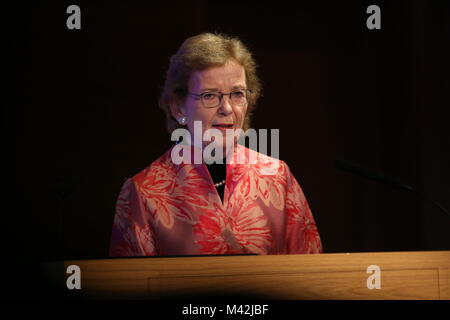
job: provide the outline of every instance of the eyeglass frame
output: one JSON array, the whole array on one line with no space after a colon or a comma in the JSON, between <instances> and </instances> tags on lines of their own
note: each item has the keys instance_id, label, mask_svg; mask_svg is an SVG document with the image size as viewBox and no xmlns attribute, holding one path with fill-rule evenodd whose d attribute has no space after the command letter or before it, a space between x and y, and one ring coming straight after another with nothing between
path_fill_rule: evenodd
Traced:
<instances>
[{"instance_id":1,"label":"eyeglass frame","mask_svg":"<svg viewBox=\"0 0 450 320\"><path fill-rule=\"evenodd\" d=\"M245 97L246 101L246 103L241 106L248 104L249 103L247 94L249 93L253 93L251 89L245 88L241 88L239 89L235 89L235 90L228 93L224 93L215 91L209 91L198 94L187 91L187 94L191 95L199 99L204 107L207 108L217 108L221 104L223 97L224 96L228 95L230 97L230 101L233 102L231 95L232 94L236 92L243 91L248 92ZM216 94L219 98L219 102L217 105L213 106L206 106L203 100L203 98L205 94ZM237 105L240 106L242 105Z\"/></svg>"}]
</instances>

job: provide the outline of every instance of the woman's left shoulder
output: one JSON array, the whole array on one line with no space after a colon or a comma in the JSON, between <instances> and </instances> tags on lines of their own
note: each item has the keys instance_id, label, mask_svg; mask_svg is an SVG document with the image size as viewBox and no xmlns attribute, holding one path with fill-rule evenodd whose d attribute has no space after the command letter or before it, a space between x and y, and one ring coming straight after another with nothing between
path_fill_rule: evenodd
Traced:
<instances>
[{"instance_id":1,"label":"woman's left shoulder","mask_svg":"<svg viewBox=\"0 0 450 320\"><path fill-rule=\"evenodd\" d=\"M243 155L245 155L245 159L248 164L252 165L252 164L257 166L262 175L268 175L266 176L277 175L286 176L289 171L289 167L287 165L284 161L279 159L251 149L240 145L240 149L239 152Z\"/></svg>"}]
</instances>

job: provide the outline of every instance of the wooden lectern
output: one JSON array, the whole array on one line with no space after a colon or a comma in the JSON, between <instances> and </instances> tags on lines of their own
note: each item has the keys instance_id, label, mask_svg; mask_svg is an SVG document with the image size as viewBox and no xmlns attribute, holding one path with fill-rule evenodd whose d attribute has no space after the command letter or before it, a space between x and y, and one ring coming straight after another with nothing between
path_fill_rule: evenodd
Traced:
<instances>
[{"instance_id":1,"label":"wooden lectern","mask_svg":"<svg viewBox=\"0 0 450 320\"><path fill-rule=\"evenodd\" d=\"M299 255L229 256L163 257L133 258L121 258L98 260L84 260L64 261L64 277L61 277L65 285L69 275L65 273L69 265L79 265L81 272L81 289L72 291L78 291L80 296L90 299L157 299L172 298L221 297L259 299L425 299L450 299L450 251L431 251L429 252L390 252ZM368 267L373 265L379 268L379 284L381 288L369 288L375 274L368 273ZM47 277L55 276L47 272ZM49 268L51 262L44 267Z\"/></svg>"}]
</instances>

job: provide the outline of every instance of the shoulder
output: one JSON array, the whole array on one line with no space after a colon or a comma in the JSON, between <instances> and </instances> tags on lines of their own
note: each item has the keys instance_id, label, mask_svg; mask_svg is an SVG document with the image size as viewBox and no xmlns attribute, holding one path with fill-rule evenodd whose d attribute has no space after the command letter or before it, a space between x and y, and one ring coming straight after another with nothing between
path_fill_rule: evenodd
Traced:
<instances>
[{"instance_id":1,"label":"shoulder","mask_svg":"<svg viewBox=\"0 0 450 320\"><path fill-rule=\"evenodd\" d=\"M176 167L171 160L170 155L171 148L169 150L145 168L133 176L131 179L138 188L144 186L150 186L162 180L174 180L176 176Z\"/></svg>"},{"instance_id":2,"label":"shoulder","mask_svg":"<svg viewBox=\"0 0 450 320\"><path fill-rule=\"evenodd\" d=\"M262 176L263 175L271 176L275 175L283 177L287 177L290 172L288 165L284 161L253 150L241 145L238 145L238 156L237 163L247 165L255 165L258 169Z\"/></svg>"}]
</instances>

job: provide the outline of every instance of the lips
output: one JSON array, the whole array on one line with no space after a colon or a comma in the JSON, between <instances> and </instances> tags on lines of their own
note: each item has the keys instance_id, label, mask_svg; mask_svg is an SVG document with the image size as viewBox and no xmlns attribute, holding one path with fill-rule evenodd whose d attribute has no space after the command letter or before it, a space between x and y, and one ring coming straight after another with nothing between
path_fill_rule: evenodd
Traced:
<instances>
[{"instance_id":1,"label":"lips","mask_svg":"<svg viewBox=\"0 0 450 320\"><path fill-rule=\"evenodd\" d=\"M225 123L216 123L218 124L213 124L212 126L213 128L222 129L229 129L233 128L233 124Z\"/></svg>"}]
</instances>

